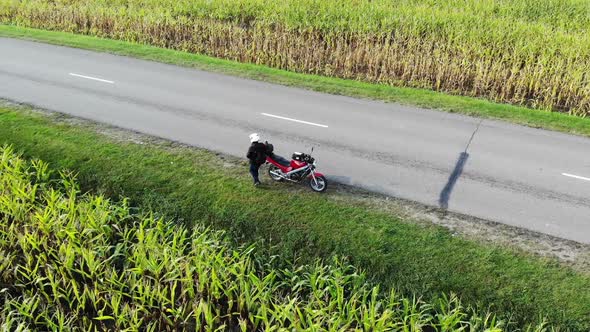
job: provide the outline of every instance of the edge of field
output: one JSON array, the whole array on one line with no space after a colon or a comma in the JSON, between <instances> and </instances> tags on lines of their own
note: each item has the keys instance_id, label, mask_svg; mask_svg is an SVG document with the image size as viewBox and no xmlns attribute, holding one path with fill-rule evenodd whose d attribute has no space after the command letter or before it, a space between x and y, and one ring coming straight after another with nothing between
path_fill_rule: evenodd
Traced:
<instances>
[{"instance_id":1,"label":"edge of field","mask_svg":"<svg viewBox=\"0 0 590 332\"><path fill-rule=\"evenodd\" d=\"M491 102L483 99L451 95L422 89L389 86L315 75L296 73L248 63L244 63L146 45L76 34L27 28L12 25L0 24L0 37L16 38L120 55L220 73L283 85L307 89L320 92L396 103L490 119L500 120L530 127L546 129L590 137L590 120L566 114Z\"/></svg>"},{"instance_id":2,"label":"edge of field","mask_svg":"<svg viewBox=\"0 0 590 332\"><path fill-rule=\"evenodd\" d=\"M52 168L75 170L83 190L94 190L116 199L122 196L129 197L133 206L149 209L189 225L195 220L205 220L208 226L224 230L238 243L264 242L269 253L289 257L328 258L334 255L343 256L365 271L373 281L382 283L385 289L393 286L404 294L419 294L428 301L444 293L456 292L465 303L497 312L501 317L514 319L521 326L544 316L564 330L583 330L590 327L590 293L579 292L590 287L590 274L560 263L557 259L530 254L507 243L471 240L466 236L458 236L444 227L409 217L395 208L375 208L374 204L353 199L333 189L326 195L318 195L302 187L272 184L255 189L248 180L247 167L242 161L207 151L62 115L0 104L0 143L13 145L27 157L43 159L51 164Z\"/></svg>"}]
</instances>

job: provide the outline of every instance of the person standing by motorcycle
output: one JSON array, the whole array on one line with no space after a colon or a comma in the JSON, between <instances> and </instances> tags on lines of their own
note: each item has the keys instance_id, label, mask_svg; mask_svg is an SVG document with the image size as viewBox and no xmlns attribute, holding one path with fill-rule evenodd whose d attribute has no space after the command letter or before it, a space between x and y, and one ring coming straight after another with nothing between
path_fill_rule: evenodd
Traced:
<instances>
[{"instance_id":1,"label":"person standing by motorcycle","mask_svg":"<svg viewBox=\"0 0 590 332\"><path fill-rule=\"evenodd\" d=\"M251 144L246 155L249 160L250 164L250 170L249 170L254 182L254 185L257 186L261 184L259 180L259 170L260 166L264 164L266 160L267 152L266 145L260 142L260 137L258 133L254 133L249 135L250 140Z\"/></svg>"}]
</instances>

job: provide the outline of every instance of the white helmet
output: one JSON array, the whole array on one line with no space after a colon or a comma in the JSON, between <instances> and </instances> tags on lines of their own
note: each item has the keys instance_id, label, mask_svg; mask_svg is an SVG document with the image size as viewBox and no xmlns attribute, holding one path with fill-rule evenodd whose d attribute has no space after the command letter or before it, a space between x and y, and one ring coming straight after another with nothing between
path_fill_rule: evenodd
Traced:
<instances>
[{"instance_id":1,"label":"white helmet","mask_svg":"<svg viewBox=\"0 0 590 332\"><path fill-rule=\"evenodd\" d=\"M260 139L260 137L258 133L253 133L249 135L250 141L251 143L256 142L258 142Z\"/></svg>"}]
</instances>

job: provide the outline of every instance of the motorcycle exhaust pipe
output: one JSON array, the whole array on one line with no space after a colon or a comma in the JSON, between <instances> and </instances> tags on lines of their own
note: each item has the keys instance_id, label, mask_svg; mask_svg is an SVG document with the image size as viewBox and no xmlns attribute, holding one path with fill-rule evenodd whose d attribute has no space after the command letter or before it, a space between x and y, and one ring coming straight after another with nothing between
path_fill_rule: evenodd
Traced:
<instances>
[{"instance_id":1,"label":"motorcycle exhaust pipe","mask_svg":"<svg viewBox=\"0 0 590 332\"><path fill-rule=\"evenodd\" d=\"M274 175L278 176L285 180L295 183L296 183L298 182L287 177L282 173L277 173L273 171L269 172Z\"/></svg>"}]
</instances>

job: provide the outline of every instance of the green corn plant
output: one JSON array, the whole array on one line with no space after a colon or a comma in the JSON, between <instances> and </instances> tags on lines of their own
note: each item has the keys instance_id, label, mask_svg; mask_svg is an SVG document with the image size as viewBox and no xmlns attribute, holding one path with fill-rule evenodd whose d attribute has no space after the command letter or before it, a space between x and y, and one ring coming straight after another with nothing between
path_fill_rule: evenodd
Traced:
<instances>
[{"instance_id":1,"label":"green corn plant","mask_svg":"<svg viewBox=\"0 0 590 332\"><path fill-rule=\"evenodd\" d=\"M462 320L467 316L460 304L456 295L452 294L450 298L443 294L443 297L439 301L438 311L435 315L439 323L440 331L464 331L467 327L466 323Z\"/></svg>"},{"instance_id":2,"label":"green corn plant","mask_svg":"<svg viewBox=\"0 0 590 332\"><path fill-rule=\"evenodd\" d=\"M24 296L17 299L13 299L9 301L7 305L6 304L7 309L13 308L15 309L14 313L20 317L26 318L30 321L34 321L36 318L35 312L38 308L41 302L40 296Z\"/></svg>"},{"instance_id":3,"label":"green corn plant","mask_svg":"<svg viewBox=\"0 0 590 332\"><path fill-rule=\"evenodd\" d=\"M18 209L6 204L0 205L0 215L11 215L13 220L0 219L0 253L4 253L0 265L5 271L0 272L0 300L5 304L0 309L0 327L5 330L129 330L178 330L221 331L231 329L277 331L295 330L322 331L382 330L401 331L419 331L432 328L442 331L468 330L473 331L501 331L508 325L489 313L481 314L475 309L463 306L453 293L432 304L414 298L404 297L393 290L383 295L378 285L370 284L359 270L336 258L329 264L319 261L307 266L295 265L291 268L278 257L269 259L256 252L255 246L234 249L223 234L197 226L190 229L148 214L131 214L127 202L118 204L88 193L82 195L69 172L60 172L67 180L57 182L41 174L48 171L40 161L36 161L39 172L29 172L34 167L8 148L0 149L0 183L10 183L10 187L2 187L2 197L8 197L5 201L20 205ZM39 190L34 198L23 194L33 181ZM550 325L531 325L529 331L551 331Z\"/></svg>"}]
</instances>

